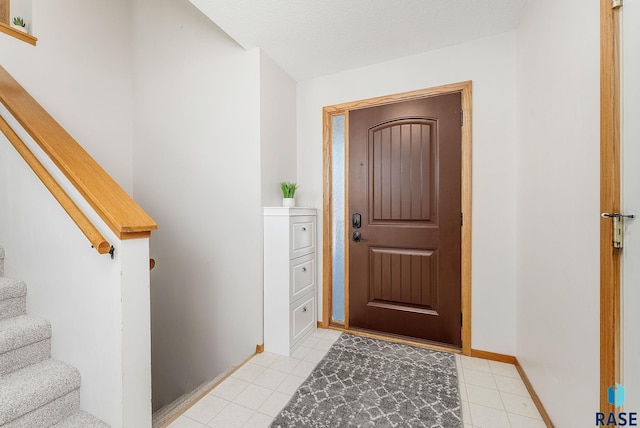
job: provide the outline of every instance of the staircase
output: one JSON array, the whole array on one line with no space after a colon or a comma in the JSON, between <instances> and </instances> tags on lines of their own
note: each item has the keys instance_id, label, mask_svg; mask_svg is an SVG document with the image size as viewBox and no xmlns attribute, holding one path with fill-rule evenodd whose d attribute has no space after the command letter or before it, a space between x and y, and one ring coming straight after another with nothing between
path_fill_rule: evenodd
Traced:
<instances>
[{"instance_id":1,"label":"staircase","mask_svg":"<svg viewBox=\"0 0 640 428\"><path fill-rule=\"evenodd\" d=\"M110 428L107 424L80 410L80 373L76 368L51 358L51 325L45 320L26 315L26 302L27 286L23 281L4 277L4 249L0 246L0 428L34 428L38 427L75 428Z\"/></svg>"}]
</instances>

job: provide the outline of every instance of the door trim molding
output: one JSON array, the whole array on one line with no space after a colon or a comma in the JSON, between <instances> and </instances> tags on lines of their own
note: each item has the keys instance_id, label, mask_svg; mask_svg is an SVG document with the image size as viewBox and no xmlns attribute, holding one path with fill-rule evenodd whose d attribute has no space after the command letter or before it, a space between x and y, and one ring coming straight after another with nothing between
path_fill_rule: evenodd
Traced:
<instances>
[{"instance_id":1,"label":"door trim molding","mask_svg":"<svg viewBox=\"0 0 640 428\"><path fill-rule=\"evenodd\" d=\"M620 57L620 8L613 9L610 0L600 0L600 31L601 35L600 58L600 212L620 212ZM611 220L601 218L600 227L600 400L601 412L613 412L615 407L608 403L607 392L608 387L620 382L620 251L613 248Z\"/></svg>"},{"instance_id":2,"label":"door trim molding","mask_svg":"<svg viewBox=\"0 0 640 428\"><path fill-rule=\"evenodd\" d=\"M466 81L431 88L323 107L323 279L323 298L322 327L327 328L331 325L332 299L332 187L332 154L331 150L332 116L345 114L345 189L348 193L348 117L346 113L352 110L452 93L461 93L461 101L463 113L461 166L462 170L461 203L464 220L461 233L461 308L463 316L462 329L462 351L464 355L471 355L471 267L472 185L472 81ZM337 326L349 329L348 298L349 285L348 252L345 250L345 324ZM348 228L345 228L345 243L347 239ZM346 216L349 206L345 203ZM347 193L344 201L348 201Z\"/></svg>"}]
</instances>

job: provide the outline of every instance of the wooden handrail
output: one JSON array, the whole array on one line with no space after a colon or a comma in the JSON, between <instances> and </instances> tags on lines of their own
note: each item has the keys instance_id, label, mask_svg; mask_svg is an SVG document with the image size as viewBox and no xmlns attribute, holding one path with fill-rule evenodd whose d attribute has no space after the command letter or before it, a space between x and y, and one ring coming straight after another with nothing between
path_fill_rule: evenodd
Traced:
<instances>
[{"instance_id":1,"label":"wooden handrail","mask_svg":"<svg viewBox=\"0 0 640 428\"><path fill-rule=\"evenodd\" d=\"M115 234L120 239L131 239L149 237L152 230L157 230L157 224L144 211L86 151L63 129L36 100L28 94L25 89L0 65L0 101L49 157Z\"/></svg>"},{"instance_id":2,"label":"wooden handrail","mask_svg":"<svg viewBox=\"0 0 640 428\"><path fill-rule=\"evenodd\" d=\"M105 254L109 252L111 246L62 188L24 143L7 122L4 118L0 116L0 129L18 152L59 203L89 240L94 248L101 254Z\"/></svg>"}]
</instances>

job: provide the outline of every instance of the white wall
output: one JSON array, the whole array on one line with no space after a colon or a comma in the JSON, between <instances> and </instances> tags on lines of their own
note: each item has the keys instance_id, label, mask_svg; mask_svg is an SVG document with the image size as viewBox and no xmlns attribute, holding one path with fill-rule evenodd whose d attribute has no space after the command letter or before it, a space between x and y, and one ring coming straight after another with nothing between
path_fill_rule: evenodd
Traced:
<instances>
[{"instance_id":1,"label":"white wall","mask_svg":"<svg viewBox=\"0 0 640 428\"><path fill-rule=\"evenodd\" d=\"M511 32L431 52L305 81L298 84L298 179L303 189L300 193L301 204L322 208L322 106L431 87L468 80L473 80L473 194L472 347L476 349L515 355L515 105L515 33ZM318 246L322 247L322 233L319 229ZM323 284L320 269L318 284ZM322 224L321 212L317 224Z\"/></svg>"},{"instance_id":2,"label":"white wall","mask_svg":"<svg viewBox=\"0 0 640 428\"><path fill-rule=\"evenodd\" d=\"M134 94L135 147L134 160L135 195L153 214L160 227L151 241L151 255L158 262L152 273L152 357L154 409L164 405L243 361L262 343L262 222L260 173L260 53L256 50L248 52L242 49L187 1L163 0L135 0L133 4Z\"/></svg>"},{"instance_id":3,"label":"white wall","mask_svg":"<svg viewBox=\"0 0 640 428\"><path fill-rule=\"evenodd\" d=\"M279 183L284 181L289 182L296 182L296 82L268 57L262 50L260 56L260 114L261 136L261 170L262 206L280 206L282 198Z\"/></svg>"},{"instance_id":4,"label":"white wall","mask_svg":"<svg viewBox=\"0 0 640 428\"><path fill-rule=\"evenodd\" d=\"M528 4L517 32L518 114L517 243L517 356L555 425L559 427L592 426L599 396L599 94L599 2L539 0Z\"/></svg>"},{"instance_id":5,"label":"white wall","mask_svg":"<svg viewBox=\"0 0 640 428\"><path fill-rule=\"evenodd\" d=\"M82 377L81 407L114 427L151 427L149 303L148 239L120 241L98 217L95 212L86 212L87 216L115 249L115 259L99 254L11 145L4 135L0 133L0 241L6 250L5 276L24 280L27 284L27 313L50 321L52 328L52 357L77 367ZM53 172L52 162L46 159L22 130L20 136ZM2 108L0 112L18 131L17 122ZM69 193L79 206L87 206L78 202L76 193Z\"/></svg>"},{"instance_id":6,"label":"white wall","mask_svg":"<svg viewBox=\"0 0 640 428\"><path fill-rule=\"evenodd\" d=\"M129 193L132 189L132 116L130 21L129 2L125 0L98 0L89 2L81 0L33 0L33 34L40 39L35 47L3 34L0 38L0 64L10 72L30 93L103 167ZM73 20L74 25L66 25Z\"/></svg>"}]
</instances>

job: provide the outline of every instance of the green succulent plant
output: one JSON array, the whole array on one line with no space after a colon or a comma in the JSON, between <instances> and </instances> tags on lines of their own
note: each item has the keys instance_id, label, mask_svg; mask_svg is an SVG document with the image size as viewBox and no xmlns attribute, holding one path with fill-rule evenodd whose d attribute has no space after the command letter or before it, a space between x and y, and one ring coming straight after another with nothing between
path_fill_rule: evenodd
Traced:
<instances>
[{"instance_id":1,"label":"green succulent plant","mask_svg":"<svg viewBox=\"0 0 640 428\"><path fill-rule=\"evenodd\" d=\"M300 187L295 183L291 182L281 182L280 185L282 191L283 197L284 198L293 198L295 194L296 190Z\"/></svg>"},{"instance_id":2,"label":"green succulent plant","mask_svg":"<svg viewBox=\"0 0 640 428\"><path fill-rule=\"evenodd\" d=\"M23 18L17 16L13 18L13 24L17 26L24 27L22 28L26 27L26 24Z\"/></svg>"}]
</instances>

